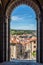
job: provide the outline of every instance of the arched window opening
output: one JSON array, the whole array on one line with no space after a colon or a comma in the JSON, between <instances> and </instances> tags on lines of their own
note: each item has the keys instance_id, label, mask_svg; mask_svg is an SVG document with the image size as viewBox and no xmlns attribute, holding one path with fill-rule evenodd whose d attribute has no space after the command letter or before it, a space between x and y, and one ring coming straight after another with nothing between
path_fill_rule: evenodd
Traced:
<instances>
[{"instance_id":1,"label":"arched window opening","mask_svg":"<svg viewBox=\"0 0 43 65\"><path fill-rule=\"evenodd\" d=\"M40 60L41 57L40 57L40 50L42 49L40 48L40 43L41 41L40 41L40 27L41 25L40 25L41 19L40 16L41 16L41 10L40 10L40 7L38 6L38 3L37 4L33 1L32 0L16 0L16 1L13 1L9 3L9 4L6 10L6 61L10 60L11 57L10 57L10 54L11 52L10 52L10 43L11 41L9 41L10 40L10 22L11 22L11 19L10 19L13 11L12 10L15 9L14 11L16 10L16 7L18 7L19 4L21 6L23 4L23 5L25 4L26 5L29 7L30 6L30 8L33 8L32 10L36 12L34 12L35 13L35 16L36 18L35 19L38 21L36 23L37 24L37 28L36 29L37 29L37 32L36 33L37 33L37 41L34 42L34 45L35 45L35 43L37 43L37 47L36 47L37 49L35 54L36 54L36 61L39 61L39 62L42 61ZM20 51L22 52L22 45L20 44L21 47L21 50ZM15 18L17 19L18 17L16 17L14 18L14 17L13 18L15 20ZM21 38L23 38L23 36L22 37L20 36ZM34 35L34 32L32 36ZM31 54L34 55L34 53ZM31 39L32 37L30 36ZM26 38L27 36L25 36ZM31 43L33 42L31 41ZM21 21L21 18L20 18ZM35 25L34 28L35 28ZM17 42L18 42L18 39ZM26 34L27 32L25 34ZM17 46L19 46L17 45ZM27 45L27 46L29 46ZM25 48L27 48L25 47ZM15 51L15 52L17 52ZM14 56L12 55L12 56ZM28 18L28 17L27 17ZM12 27L13 27L13 26ZM24 27L23 27L24 28ZM33 37L34 38L34 37ZM13 39L12 40L13 40ZM26 46L26 45L25 45ZM32 46L32 45L31 45ZM15 49L15 48L14 48ZM30 56L29 57L30 57Z\"/></svg>"},{"instance_id":2,"label":"arched window opening","mask_svg":"<svg viewBox=\"0 0 43 65\"><path fill-rule=\"evenodd\" d=\"M14 9L13 10L10 17L11 17L10 24L10 60L14 60L16 59L19 60L17 59L22 60L36 60L36 56L37 44L37 22L36 17L37 19L35 11L29 6L23 4L19 6Z\"/></svg>"}]
</instances>

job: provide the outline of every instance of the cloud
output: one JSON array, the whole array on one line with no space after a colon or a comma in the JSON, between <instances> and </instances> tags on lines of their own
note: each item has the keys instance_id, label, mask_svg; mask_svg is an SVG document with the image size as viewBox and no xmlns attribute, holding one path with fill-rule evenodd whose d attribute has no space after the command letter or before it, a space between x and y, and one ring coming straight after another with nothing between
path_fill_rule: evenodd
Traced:
<instances>
[{"instance_id":1,"label":"cloud","mask_svg":"<svg viewBox=\"0 0 43 65\"><path fill-rule=\"evenodd\" d=\"M12 15L11 20L15 21L19 21L24 19L23 18L18 16L13 16Z\"/></svg>"},{"instance_id":2,"label":"cloud","mask_svg":"<svg viewBox=\"0 0 43 65\"><path fill-rule=\"evenodd\" d=\"M20 22L21 21L25 21L29 20L30 21L34 19L32 15L24 14L25 15L13 16L11 17L11 21L15 21Z\"/></svg>"},{"instance_id":3,"label":"cloud","mask_svg":"<svg viewBox=\"0 0 43 65\"><path fill-rule=\"evenodd\" d=\"M34 17L30 14L24 14L24 16L31 17L29 18Z\"/></svg>"}]
</instances>

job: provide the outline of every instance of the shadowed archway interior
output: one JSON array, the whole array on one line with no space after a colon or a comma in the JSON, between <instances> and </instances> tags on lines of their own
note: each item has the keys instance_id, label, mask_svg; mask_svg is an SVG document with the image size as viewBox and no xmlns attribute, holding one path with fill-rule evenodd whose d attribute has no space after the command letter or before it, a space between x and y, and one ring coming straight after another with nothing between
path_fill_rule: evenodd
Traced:
<instances>
[{"instance_id":1,"label":"shadowed archway interior","mask_svg":"<svg viewBox=\"0 0 43 65\"><path fill-rule=\"evenodd\" d=\"M37 44L38 42L37 47L37 60L35 61L42 63L43 63L43 0L3 0L5 1L1 0L0 1L0 62L9 61L10 59L10 41L9 43L10 37L10 17L13 10L14 9L20 5L23 4L25 4L31 7L32 8L34 8L32 9L36 12L37 26ZM37 65L37 64L36 63L36 65Z\"/></svg>"}]
</instances>

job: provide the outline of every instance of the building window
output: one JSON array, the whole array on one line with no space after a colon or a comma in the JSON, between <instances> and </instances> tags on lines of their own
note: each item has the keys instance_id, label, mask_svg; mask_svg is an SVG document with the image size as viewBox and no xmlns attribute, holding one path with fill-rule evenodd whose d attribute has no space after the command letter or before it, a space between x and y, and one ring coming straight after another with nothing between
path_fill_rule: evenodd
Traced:
<instances>
[{"instance_id":1,"label":"building window","mask_svg":"<svg viewBox=\"0 0 43 65\"><path fill-rule=\"evenodd\" d=\"M34 54L36 51L33 51Z\"/></svg>"},{"instance_id":2,"label":"building window","mask_svg":"<svg viewBox=\"0 0 43 65\"><path fill-rule=\"evenodd\" d=\"M36 48L36 46L33 47Z\"/></svg>"},{"instance_id":3,"label":"building window","mask_svg":"<svg viewBox=\"0 0 43 65\"><path fill-rule=\"evenodd\" d=\"M34 41L34 44L36 44L36 41Z\"/></svg>"}]
</instances>

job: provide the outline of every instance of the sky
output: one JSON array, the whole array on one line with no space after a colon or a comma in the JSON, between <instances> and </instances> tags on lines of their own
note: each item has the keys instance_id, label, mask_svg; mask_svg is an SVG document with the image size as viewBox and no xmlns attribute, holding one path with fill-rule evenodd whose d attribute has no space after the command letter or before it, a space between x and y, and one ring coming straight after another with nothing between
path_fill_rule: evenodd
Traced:
<instances>
[{"instance_id":1,"label":"sky","mask_svg":"<svg viewBox=\"0 0 43 65\"><path fill-rule=\"evenodd\" d=\"M14 9L13 10L11 14L10 29L23 30L36 30L37 28L37 24L35 11L29 6L25 5L21 4L23 5L20 5Z\"/></svg>"}]
</instances>

